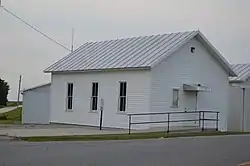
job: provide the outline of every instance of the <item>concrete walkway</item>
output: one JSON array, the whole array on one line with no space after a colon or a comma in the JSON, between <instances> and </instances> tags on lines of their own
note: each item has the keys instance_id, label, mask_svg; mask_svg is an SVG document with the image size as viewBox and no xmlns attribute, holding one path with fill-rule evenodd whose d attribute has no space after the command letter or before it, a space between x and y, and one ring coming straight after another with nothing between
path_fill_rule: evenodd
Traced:
<instances>
[{"instance_id":1,"label":"concrete walkway","mask_svg":"<svg viewBox=\"0 0 250 166\"><path fill-rule=\"evenodd\" d=\"M0 114L8 112L13 110L17 108L16 106L14 107L5 107L0 109Z\"/></svg>"},{"instance_id":2,"label":"concrete walkway","mask_svg":"<svg viewBox=\"0 0 250 166\"><path fill-rule=\"evenodd\" d=\"M101 132L98 127L79 126L67 125L55 125L51 124L53 125L0 125L0 135L4 136L19 137L41 136L55 136L76 135L90 135L109 134L113 134L128 133L128 131L123 129L120 129L104 128Z\"/></svg>"},{"instance_id":3,"label":"concrete walkway","mask_svg":"<svg viewBox=\"0 0 250 166\"><path fill-rule=\"evenodd\" d=\"M59 128L55 129L7 129L5 130L1 129L0 131L0 135L4 135L14 137L21 137L40 136L58 136L75 135L91 135L108 134L112 134L127 133L127 131L114 131L102 130L104 131L86 129L74 128Z\"/></svg>"},{"instance_id":4,"label":"concrete walkway","mask_svg":"<svg viewBox=\"0 0 250 166\"><path fill-rule=\"evenodd\" d=\"M82 126L72 125L55 124L45 125L22 125L4 124L0 124L0 136L22 137L43 136L56 136L77 135L90 135L111 134L117 134L128 133L128 129L105 128L104 128L100 132L99 127ZM130 131L133 133L147 132L166 131L166 128L153 128L153 129L135 130ZM201 130L200 129L193 129L189 131L197 132ZM183 130L178 130L176 130L180 132Z\"/></svg>"}]
</instances>

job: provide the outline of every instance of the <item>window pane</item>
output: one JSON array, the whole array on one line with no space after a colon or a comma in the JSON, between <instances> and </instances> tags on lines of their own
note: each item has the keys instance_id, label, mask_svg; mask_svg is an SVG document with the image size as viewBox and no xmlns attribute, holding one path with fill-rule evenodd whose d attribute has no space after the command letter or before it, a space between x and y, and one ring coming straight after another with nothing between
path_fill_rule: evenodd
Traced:
<instances>
[{"instance_id":1,"label":"window pane","mask_svg":"<svg viewBox=\"0 0 250 166\"><path fill-rule=\"evenodd\" d=\"M92 83L92 96L96 96L94 95L95 93L95 83Z\"/></svg>"},{"instance_id":2,"label":"window pane","mask_svg":"<svg viewBox=\"0 0 250 166\"><path fill-rule=\"evenodd\" d=\"M68 84L68 91L67 95L70 96L70 84Z\"/></svg>"},{"instance_id":3,"label":"window pane","mask_svg":"<svg viewBox=\"0 0 250 166\"><path fill-rule=\"evenodd\" d=\"M97 110L98 98L96 97L92 97L92 110Z\"/></svg>"},{"instance_id":4,"label":"window pane","mask_svg":"<svg viewBox=\"0 0 250 166\"><path fill-rule=\"evenodd\" d=\"M95 83L95 91L94 95L97 96L98 96L98 83Z\"/></svg>"},{"instance_id":5,"label":"window pane","mask_svg":"<svg viewBox=\"0 0 250 166\"><path fill-rule=\"evenodd\" d=\"M68 100L67 103L68 101L67 106L68 109L72 109L72 97L68 97Z\"/></svg>"},{"instance_id":6,"label":"window pane","mask_svg":"<svg viewBox=\"0 0 250 166\"><path fill-rule=\"evenodd\" d=\"M120 104L119 108L120 106L120 111L125 111L126 109L126 97L120 97Z\"/></svg>"},{"instance_id":7,"label":"window pane","mask_svg":"<svg viewBox=\"0 0 250 166\"><path fill-rule=\"evenodd\" d=\"M98 83L92 83L92 96L98 96Z\"/></svg>"},{"instance_id":8,"label":"window pane","mask_svg":"<svg viewBox=\"0 0 250 166\"><path fill-rule=\"evenodd\" d=\"M71 84L71 96L73 96L73 84Z\"/></svg>"},{"instance_id":9,"label":"window pane","mask_svg":"<svg viewBox=\"0 0 250 166\"><path fill-rule=\"evenodd\" d=\"M120 82L120 96L126 96L127 83L125 82Z\"/></svg>"},{"instance_id":10,"label":"window pane","mask_svg":"<svg viewBox=\"0 0 250 166\"><path fill-rule=\"evenodd\" d=\"M120 96L122 96L123 83L121 81L120 86Z\"/></svg>"},{"instance_id":11,"label":"window pane","mask_svg":"<svg viewBox=\"0 0 250 166\"><path fill-rule=\"evenodd\" d=\"M126 82L122 83L124 84L123 87L123 96L126 96L127 83Z\"/></svg>"},{"instance_id":12,"label":"window pane","mask_svg":"<svg viewBox=\"0 0 250 166\"><path fill-rule=\"evenodd\" d=\"M68 91L67 95L69 96L73 96L73 85L74 84L70 83L68 85Z\"/></svg>"}]
</instances>

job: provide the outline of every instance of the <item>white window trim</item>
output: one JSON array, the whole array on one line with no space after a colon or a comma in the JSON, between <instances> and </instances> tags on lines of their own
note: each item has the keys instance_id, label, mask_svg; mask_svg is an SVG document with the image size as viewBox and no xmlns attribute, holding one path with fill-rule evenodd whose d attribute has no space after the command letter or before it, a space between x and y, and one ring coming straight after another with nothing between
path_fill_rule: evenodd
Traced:
<instances>
[{"instance_id":1,"label":"white window trim","mask_svg":"<svg viewBox=\"0 0 250 166\"><path fill-rule=\"evenodd\" d=\"M97 113L98 111L98 105L99 101L98 103L99 95L99 83L97 82L92 82L91 86L92 84L91 91L90 105L90 113ZM98 90L97 96L92 96L93 92L93 84L96 83L98 84L98 87L97 92ZM93 99L95 97L97 97L97 109L95 110L92 109Z\"/></svg>"},{"instance_id":2,"label":"white window trim","mask_svg":"<svg viewBox=\"0 0 250 166\"><path fill-rule=\"evenodd\" d=\"M117 114L126 114L128 105L128 97L127 93L128 85L127 81L119 81L119 86L118 90L119 88L118 95L118 107ZM126 96L120 96L120 87L121 83L126 83ZM125 107L125 111L120 111L120 104L121 100L119 100L123 97L127 98L126 99L125 102L126 100Z\"/></svg>"},{"instance_id":3,"label":"white window trim","mask_svg":"<svg viewBox=\"0 0 250 166\"><path fill-rule=\"evenodd\" d=\"M74 83L72 82L67 82L66 87L66 103L65 101L66 105L66 110L65 108L66 112L73 112L74 106L73 108L74 104L73 105L74 101ZM68 96L68 86L69 84L73 84L73 90L72 88L73 94L72 96ZM68 98L71 97L72 99L72 109L68 109Z\"/></svg>"},{"instance_id":4,"label":"white window trim","mask_svg":"<svg viewBox=\"0 0 250 166\"><path fill-rule=\"evenodd\" d=\"M179 99L180 101L179 96L179 90L181 89L177 88L173 88L172 93L172 104L171 108L179 108ZM177 104L173 103L176 101L174 101L175 95L176 90L177 92Z\"/></svg>"}]
</instances>

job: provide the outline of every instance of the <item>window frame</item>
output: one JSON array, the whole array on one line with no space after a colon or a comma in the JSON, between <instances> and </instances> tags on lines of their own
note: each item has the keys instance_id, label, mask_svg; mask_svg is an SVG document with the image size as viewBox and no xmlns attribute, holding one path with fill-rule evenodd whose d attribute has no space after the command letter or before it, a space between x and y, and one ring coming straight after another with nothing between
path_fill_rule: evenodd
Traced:
<instances>
[{"instance_id":1,"label":"window frame","mask_svg":"<svg viewBox=\"0 0 250 166\"><path fill-rule=\"evenodd\" d=\"M179 108L179 88L173 88L172 95L172 106L170 107L175 108Z\"/></svg>"},{"instance_id":2,"label":"window frame","mask_svg":"<svg viewBox=\"0 0 250 166\"><path fill-rule=\"evenodd\" d=\"M92 82L91 98L90 105L90 111L93 112L97 112L98 110L98 104L99 90L99 83L97 82ZM93 106L94 98L96 100L96 104L94 108ZM97 89L93 89L96 87L97 84ZM97 109L92 109L95 108Z\"/></svg>"},{"instance_id":3,"label":"window frame","mask_svg":"<svg viewBox=\"0 0 250 166\"><path fill-rule=\"evenodd\" d=\"M127 111L127 89L128 85L126 81L120 81L119 84L119 90L118 94L119 92L118 103L118 111L119 113L123 113ZM125 102L123 105L123 107L121 106L121 102ZM122 87L125 88L125 90L124 92L124 90L123 88L122 90ZM124 85L125 83L125 87L124 87L123 83ZM124 110L123 108L124 106Z\"/></svg>"},{"instance_id":4,"label":"window frame","mask_svg":"<svg viewBox=\"0 0 250 166\"><path fill-rule=\"evenodd\" d=\"M66 111L73 111L73 106L74 92L74 83L72 82L68 82L67 84L66 99ZM71 101L71 108L68 106L70 106L69 102L70 103L69 101ZM71 85L72 85L72 87L68 87ZM70 91L71 89L71 93Z\"/></svg>"}]
</instances>

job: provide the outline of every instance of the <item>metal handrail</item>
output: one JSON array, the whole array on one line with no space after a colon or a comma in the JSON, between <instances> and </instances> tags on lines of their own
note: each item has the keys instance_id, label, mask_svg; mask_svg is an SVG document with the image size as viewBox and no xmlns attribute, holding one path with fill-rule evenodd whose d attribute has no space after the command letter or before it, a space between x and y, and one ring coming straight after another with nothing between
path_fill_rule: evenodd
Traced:
<instances>
[{"instance_id":1,"label":"metal handrail","mask_svg":"<svg viewBox=\"0 0 250 166\"><path fill-rule=\"evenodd\" d=\"M219 111L204 110L202 111L182 111L168 112L157 112L143 113L127 113L127 115L134 115L132 116L141 115L155 115L166 114L170 114L168 113L173 114L178 114L187 113L185 114L192 113L204 112L209 113L216 113Z\"/></svg>"},{"instance_id":2,"label":"metal handrail","mask_svg":"<svg viewBox=\"0 0 250 166\"><path fill-rule=\"evenodd\" d=\"M131 134L131 126L134 124L146 124L167 123L167 132L170 132L170 123L177 122L194 122L199 121L199 128L200 126L203 132L205 129L205 121L215 121L216 123L216 131L218 131L219 116L219 112L217 111L206 110L204 111L186 111L180 112L182 111L174 112L169 112L151 113L129 113L127 114L129 118L129 134ZM147 115L167 115L167 120L157 121L146 121L136 122L132 122L132 116L144 116ZM175 120L171 120L170 116L173 114L194 114L194 113L199 115L199 119L185 119ZM205 118L205 113L211 114L216 114L216 119L210 118Z\"/></svg>"}]
</instances>

